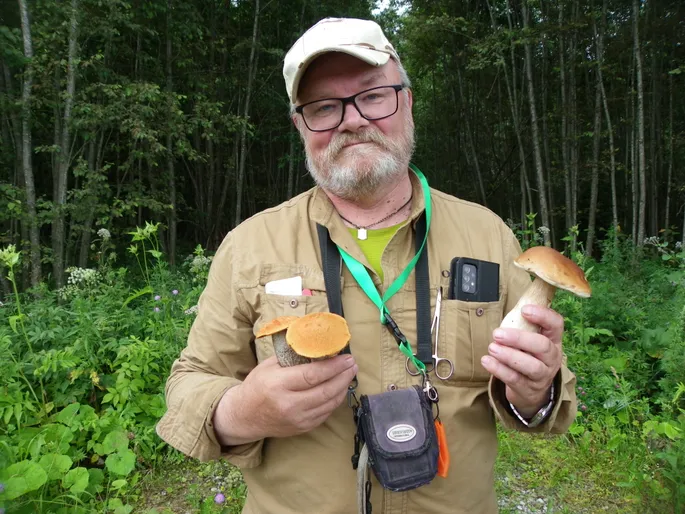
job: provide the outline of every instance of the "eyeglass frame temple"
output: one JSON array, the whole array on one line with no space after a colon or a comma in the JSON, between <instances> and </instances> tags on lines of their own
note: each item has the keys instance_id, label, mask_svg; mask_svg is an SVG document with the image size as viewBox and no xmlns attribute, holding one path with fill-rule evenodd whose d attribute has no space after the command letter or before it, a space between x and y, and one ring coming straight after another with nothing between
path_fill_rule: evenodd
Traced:
<instances>
[{"instance_id":1,"label":"eyeglass frame temple","mask_svg":"<svg viewBox=\"0 0 685 514\"><path fill-rule=\"evenodd\" d=\"M350 103L355 107L361 117L369 121L375 121L387 118L395 114L399 107L398 95L400 91L406 88L408 86L401 84L395 84L397 85L382 86L378 86L364 90L344 98L324 98L312 101L295 107L295 112L301 115L304 122L308 129L313 132L323 132L335 129L341 125L344 119L346 105ZM396 99L397 101L395 110L391 113L385 116L377 118L369 118L362 114L354 99L360 95L376 89L386 88L388 87L393 88L396 93ZM327 100L338 100L342 102L343 106L340 119L336 125L327 129L314 129L310 128L303 113L303 108L308 105Z\"/></svg>"}]
</instances>

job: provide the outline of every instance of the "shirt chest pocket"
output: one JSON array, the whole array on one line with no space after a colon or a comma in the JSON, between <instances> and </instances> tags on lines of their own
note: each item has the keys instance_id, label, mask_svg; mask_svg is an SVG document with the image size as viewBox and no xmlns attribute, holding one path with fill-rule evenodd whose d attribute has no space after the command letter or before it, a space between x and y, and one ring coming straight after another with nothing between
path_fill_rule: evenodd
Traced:
<instances>
[{"instance_id":1,"label":"shirt chest pocket","mask_svg":"<svg viewBox=\"0 0 685 514\"><path fill-rule=\"evenodd\" d=\"M256 307L259 315L252 330L255 334L267 323L278 317L287 316L295 316L300 317L313 312L329 312L323 274L321 271L300 265L264 265L256 293L257 300ZM268 282L290 278L297 276L302 277L302 294L283 295L266 293L265 288ZM261 362L274 354L274 350L271 335L255 339L255 350L258 361Z\"/></svg>"},{"instance_id":2,"label":"shirt chest pocket","mask_svg":"<svg viewBox=\"0 0 685 514\"><path fill-rule=\"evenodd\" d=\"M454 372L448 381L458 383L481 383L489 380L490 375L481 364L481 358L488 353L488 346L492 341L492 331L501 324L502 314L502 307L500 302L469 302L458 300L447 300L443 299L442 304L438 352L438 357L448 357L454 363ZM442 376L448 372L446 364L442 364L440 371Z\"/></svg>"}]
</instances>

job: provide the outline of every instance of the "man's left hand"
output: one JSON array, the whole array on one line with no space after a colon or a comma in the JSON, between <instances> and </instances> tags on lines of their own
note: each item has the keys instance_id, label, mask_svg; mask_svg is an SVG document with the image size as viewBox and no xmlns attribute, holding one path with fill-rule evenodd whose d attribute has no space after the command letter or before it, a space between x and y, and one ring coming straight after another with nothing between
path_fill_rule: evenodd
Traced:
<instances>
[{"instance_id":1,"label":"man's left hand","mask_svg":"<svg viewBox=\"0 0 685 514\"><path fill-rule=\"evenodd\" d=\"M483 367L506 385L506 396L508 401L513 404L522 416L530 418L549 401L549 391L554 379L562 364L562 337L564 326L564 318L552 309L534 305L527 305L522 308L523 317L530 322L541 327L540 334L514 329L496 329L493 333L494 340L489 347L489 356L484 356L481 360Z\"/></svg>"}]
</instances>

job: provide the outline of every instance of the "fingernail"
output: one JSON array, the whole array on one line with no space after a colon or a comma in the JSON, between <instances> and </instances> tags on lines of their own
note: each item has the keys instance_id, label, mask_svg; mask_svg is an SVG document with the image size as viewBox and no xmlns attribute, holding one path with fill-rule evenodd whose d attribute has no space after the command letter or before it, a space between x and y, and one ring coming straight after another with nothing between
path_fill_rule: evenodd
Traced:
<instances>
[{"instance_id":1,"label":"fingernail","mask_svg":"<svg viewBox=\"0 0 685 514\"><path fill-rule=\"evenodd\" d=\"M493 360L492 358L487 356L483 356L481 359L481 363L484 367L488 368L486 367L490 366Z\"/></svg>"},{"instance_id":2,"label":"fingernail","mask_svg":"<svg viewBox=\"0 0 685 514\"><path fill-rule=\"evenodd\" d=\"M524 305L522 308L522 313L526 315L532 315L535 313L535 309L530 305Z\"/></svg>"},{"instance_id":3,"label":"fingernail","mask_svg":"<svg viewBox=\"0 0 685 514\"><path fill-rule=\"evenodd\" d=\"M503 340L506 336L506 332L503 330L498 328L494 330L493 335L494 338L499 340Z\"/></svg>"},{"instance_id":4,"label":"fingernail","mask_svg":"<svg viewBox=\"0 0 685 514\"><path fill-rule=\"evenodd\" d=\"M492 343L491 343L488 348L490 353L495 354L499 354L500 350L500 349L499 345Z\"/></svg>"},{"instance_id":5,"label":"fingernail","mask_svg":"<svg viewBox=\"0 0 685 514\"><path fill-rule=\"evenodd\" d=\"M345 364L350 365L354 362L354 357L351 355L347 355L344 360Z\"/></svg>"}]
</instances>

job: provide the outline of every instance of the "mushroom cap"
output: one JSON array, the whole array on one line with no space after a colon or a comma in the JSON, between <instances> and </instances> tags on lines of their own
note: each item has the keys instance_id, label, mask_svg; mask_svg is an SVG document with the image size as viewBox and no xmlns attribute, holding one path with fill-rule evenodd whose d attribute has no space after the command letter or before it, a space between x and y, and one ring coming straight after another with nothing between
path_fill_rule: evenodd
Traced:
<instances>
[{"instance_id":1,"label":"mushroom cap","mask_svg":"<svg viewBox=\"0 0 685 514\"><path fill-rule=\"evenodd\" d=\"M256 338L258 338L274 334L287 329L292 322L299 318L297 316L281 316L270 321L263 326L255 335Z\"/></svg>"},{"instance_id":2,"label":"mushroom cap","mask_svg":"<svg viewBox=\"0 0 685 514\"><path fill-rule=\"evenodd\" d=\"M301 356L308 358L322 358L336 355L345 348L351 337L346 320L337 314L326 312L317 312L308 314L293 321L288 327L286 334L286 340L294 352Z\"/></svg>"},{"instance_id":3,"label":"mushroom cap","mask_svg":"<svg viewBox=\"0 0 685 514\"><path fill-rule=\"evenodd\" d=\"M513 261L515 265L535 275L551 285L571 292L581 297L591 297L591 289L583 271L577 264L553 248L542 246L530 247Z\"/></svg>"}]
</instances>

